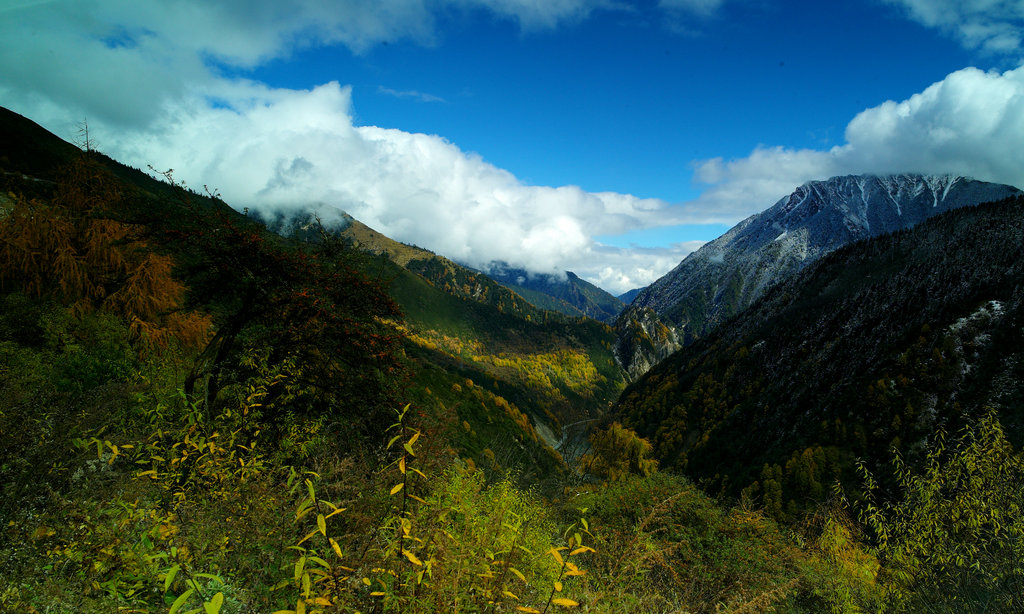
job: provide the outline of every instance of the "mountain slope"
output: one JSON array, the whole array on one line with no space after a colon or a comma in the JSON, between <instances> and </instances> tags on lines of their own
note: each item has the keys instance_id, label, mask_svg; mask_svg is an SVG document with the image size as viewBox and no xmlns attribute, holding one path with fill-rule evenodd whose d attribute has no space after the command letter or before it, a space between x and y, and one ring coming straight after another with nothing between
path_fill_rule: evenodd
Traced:
<instances>
[{"instance_id":1,"label":"mountain slope","mask_svg":"<svg viewBox=\"0 0 1024 614\"><path fill-rule=\"evenodd\" d=\"M541 451L543 444L557 448L570 433L562 433L564 425L588 421L606 412L624 386L624 374L613 357L614 333L610 326L586 317L572 317L538 308L517 293L482 274L426 250L394 241L345 214L340 225L332 230L357 249L377 256L377 276L388 280L391 295L404 311L408 353L417 363L417 382L411 393L425 404L435 403L454 408L460 419L469 421L473 438L462 437L463 448L470 453L503 447L505 452L524 453L522 440L508 441L510 430L493 428L495 408L513 418L539 447L528 451L524 471L532 464L551 470L551 459ZM268 227L282 234L314 240L315 220L306 214L269 220ZM490 398L487 411L480 410L480 394Z\"/></svg>"},{"instance_id":2,"label":"mountain slope","mask_svg":"<svg viewBox=\"0 0 1024 614\"><path fill-rule=\"evenodd\" d=\"M1019 442L1024 431L1024 336L1024 198L1018 198L946 212L910 229L843 247L769 290L758 302L701 339L665 360L624 392L613 415L651 440L664 467L674 468L736 495L742 490L782 516L826 495L833 477L850 477L854 458L865 458L877 468L893 446L913 461L940 426L951 432L988 406L997 408L1012 440Z\"/></svg>"},{"instance_id":3,"label":"mountain slope","mask_svg":"<svg viewBox=\"0 0 1024 614\"><path fill-rule=\"evenodd\" d=\"M798 272L813 261L845 244L914 226L929 217L956 208L1009 197L1021 193L1015 187L981 182L958 176L895 175L891 176L846 176L806 183L762 213L751 216L683 260L677 267L638 294L619 319L619 359L635 375L680 346L702 335L755 301L769 286ZM672 330L666 346L649 348L629 336L631 321L650 320L654 315Z\"/></svg>"},{"instance_id":4,"label":"mountain slope","mask_svg":"<svg viewBox=\"0 0 1024 614\"><path fill-rule=\"evenodd\" d=\"M564 278L556 275L531 273L525 270L508 267L502 263L492 263L486 274L493 279L517 292L537 307L553 310L572 316L587 316L603 322L612 322L625 306L620 300L609 293L567 271Z\"/></svg>"}]
</instances>

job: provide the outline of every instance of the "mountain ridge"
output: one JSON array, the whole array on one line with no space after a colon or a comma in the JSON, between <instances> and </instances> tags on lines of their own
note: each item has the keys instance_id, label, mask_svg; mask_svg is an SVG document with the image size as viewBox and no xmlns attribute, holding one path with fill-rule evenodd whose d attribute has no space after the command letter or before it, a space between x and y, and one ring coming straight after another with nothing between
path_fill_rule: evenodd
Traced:
<instances>
[{"instance_id":1,"label":"mountain ridge","mask_svg":"<svg viewBox=\"0 0 1024 614\"><path fill-rule=\"evenodd\" d=\"M619 333L618 358L634 377L661 358L704 334L755 301L769 287L799 271L817 259L843 245L914 226L929 217L956 208L1014 196L1022 192L1013 186L982 182L959 175L896 174L883 176L849 175L805 183L761 213L746 218L717 239L709 242L680 262L674 269L640 292L620 316L616 326ZM631 320L651 319L647 309L673 331L664 347L647 347L630 338Z\"/></svg>"}]
</instances>

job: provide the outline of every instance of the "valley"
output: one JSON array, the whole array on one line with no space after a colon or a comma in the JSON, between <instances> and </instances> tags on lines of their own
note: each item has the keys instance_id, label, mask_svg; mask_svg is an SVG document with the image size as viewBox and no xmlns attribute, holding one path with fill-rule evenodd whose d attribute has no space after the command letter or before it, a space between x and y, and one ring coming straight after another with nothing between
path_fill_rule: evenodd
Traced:
<instances>
[{"instance_id":1,"label":"valley","mask_svg":"<svg viewBox=\"0 0 1024 614\"><path fill-rule=\"evenodd\" d=\"M307 212L252 211L176 181L172 171L143 173L90 149L76 148L12 111L0 110L0 464L0 606L23 612L679 612L959 611L964 602L1009 612L1020 608L1024 415L1024 198L1018 189L954 176L847 176L809 183L690 255L628 304L575 275L534 274L496 262L487 273L383 235L345 213L324 221Z\"/></svg>"}]
</instances>

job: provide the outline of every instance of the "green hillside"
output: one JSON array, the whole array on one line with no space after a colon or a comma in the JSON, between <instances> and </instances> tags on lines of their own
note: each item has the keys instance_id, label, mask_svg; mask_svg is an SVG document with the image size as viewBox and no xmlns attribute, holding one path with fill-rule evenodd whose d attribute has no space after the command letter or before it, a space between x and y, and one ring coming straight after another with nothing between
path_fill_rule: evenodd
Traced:
<instances>
[{"instance_id":1,"label":"green hillside","mask_svg":"<svg viewBox=\"0 0 1024 614\"><path fill-rule=\"evenodd\" d=\"M537 310L508 290L431 254L396 246L408 259L365 251L315 225L300 237L281 237L215 198L145 176L95 152L80 152L15 114L0 114L0 144L0 484L0 612L197 614L389 612L412 613L697 612L1020 611L1024 466L992 413L964 411L965 430L922 443L926 472L904 471L881 492L864 473L861 501L834 498L782 523L770 497L714 498L677 471L658 432L650 443L616 422L600 426L586 439L574 437L564 458L548 445L570 421L592 425L622 385L607 325ZM976 388L960 386L959 401L989 389L1013 440L1019 430L1019 389L1019 223L1005 230L993 212L933 229L927 254L898 239L846 261L847 275L774 296L782 305L824 302L858 289L836 312L865 339L850 356L853 374L903 341L899 327L871 329L868 266L888 293L912 296L939 283L950 300L926 302L922 321L955 322L951 352ZM876 385L874 401L896 409L921 400L899 377L924 373L917 382L948 381L946 338L914 321L908 349L885 365L902 368ZM758 362L758 346L707 364L726 372L698 380L707 390L754 378L746 360L798 397L806 373ZM996 258L963 259L969 228L985 230ZM786 321L816 331L804 308L761 321L778 331ZM967 264L979 264L988 313L979 311ZM909 283L937 257L948 271L922 286ZM619 409L638 402L644 383L630 388ZM660 403L671 383L644 396ZM824 332L843 330L818 312Z\"/></svg>"}]
</instances>

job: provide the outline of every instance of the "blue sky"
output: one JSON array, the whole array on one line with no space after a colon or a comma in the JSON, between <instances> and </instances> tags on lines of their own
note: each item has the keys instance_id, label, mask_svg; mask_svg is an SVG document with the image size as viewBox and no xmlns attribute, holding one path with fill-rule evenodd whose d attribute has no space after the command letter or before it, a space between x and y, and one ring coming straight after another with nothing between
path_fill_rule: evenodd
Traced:
<instances>
[{"instance_id":1,"label":"blue sky","mask_svg":"<svg viewBox=\"0 0 1024 614\"><path fill-rule=\"evenodd\" d=\"M1024 182L1024 69L1020 69L1024 2L993 0L849 0L844 2L747 0L391 0L387 1L9 0L0 11L0 103L71 139L76 123L87 117L101 149L131 165L170 168L191 184L215 186L238 208L345 210L384 233L480 268L497 259L540 272L572 270L616 293L653 282L693 249L808 181L845 173L954 172L1021 186Z\"/></svg>"}]
</instances>

